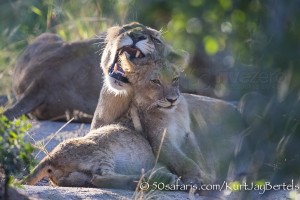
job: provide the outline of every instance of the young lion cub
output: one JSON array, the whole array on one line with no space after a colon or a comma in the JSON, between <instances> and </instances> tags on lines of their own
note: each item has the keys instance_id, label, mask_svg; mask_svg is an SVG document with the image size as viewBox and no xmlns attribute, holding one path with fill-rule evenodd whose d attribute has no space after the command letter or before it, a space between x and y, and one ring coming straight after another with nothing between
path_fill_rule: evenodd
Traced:
<instances>
[{"instance_id":1,"label":"young lion cub","mask_svg":"<svg viewBox=\"0 0 300 200\"><path fill-rule=\"evenodd\" d=\"M135 118L133 122L136 128L143 132L149 141L155 155L159 157L159 161L165 165L173 172L179 176L181 176L184 183L194 183L200 185L203 178L206 180L204 163L201 153L196 141L196 138L190 128L190 122L187 104L183 99L179 99L178 78L178 72L175 66L167 61L164 57L161 57L154 54L146 56L143 58L130 58L130 54L125 53L119 55L119 58L131 84L133 95L133 109L136 108L141 121L141 123ZM174 115L172 111L180 113L179 115ZM160 83L159 77L165 80ZM182 147L186 144L189 148ZM166 129L166 133L164 136L164 129ZM160 147L162 139L163 141L161 148ZM179 104L180 100L183 102Z\"/></svg>"},{"instance_id":2,"label":"young lion cub","mask_svg":"<svg viewBox=\"0 0 300 200\"><path fill-rule=\"evenodd\" d=\"M23 182L25 184L33 185L44 177L48 177L53 184L58 186L73 187L99 187L125 189L135 189L142 174L142 170L149 171L146 176L155 165L155 158L148 142L140 135L128 128L119 124L112 124L89 132L86 136L79 138L73 138L61 143L48 155L40 162L30 175L27 176ZM164 170L161 170L153 177L166 183L174 183L176 176Z\"/></svg>"},{"instance_id":3,"label":"young lion cub","mask_svg":"<svg viewBox=\"0 0 300 200\"><path fill-rule=\"evenodd\" d=\"M141 130L146 136L156 156L159 156L159 161L166 165L172 172L181 177L184 183L190 183L201 184L201 182L210 183L215 182L219 179L226 179L227 174L231 160L234 156L234 152L236 144L239 138L239 133L245 128L244 123L239 113L233 106L226 102L202 96L186 94L181 94L178 87L179 77L177 67L165 58L154 54L141 58L131 58L126 52L119 56L119 57L130 81L133 93L133 100L132 107L137 109L139 121L135 119L133 121L137 130Z\"/></svg>"}]
</instances>

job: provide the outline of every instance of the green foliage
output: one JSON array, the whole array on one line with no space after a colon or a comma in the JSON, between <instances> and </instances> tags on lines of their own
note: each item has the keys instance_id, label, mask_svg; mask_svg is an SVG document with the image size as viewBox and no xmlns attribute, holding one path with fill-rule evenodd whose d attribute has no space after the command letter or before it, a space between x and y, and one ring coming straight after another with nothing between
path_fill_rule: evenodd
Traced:
<instances>
[{"instance_id":1,"label":"green foliage","mask_svg":"<svg viewBox=\"0 0 300 200\"><path fill-rule=\"evenodd\" d=\"M32 153L34 149L33 148L30 143L28 143L23 140L24 134L26 132L32 127L27 121L26 117L22 117L14 121L10 121L2 114L0 114L0 166L4 169L6 174L11 175L17 175L25 170L23 169L29 170L30 166L32 166L33 158Z\"/></svg>"},{"instance_id":2,"label":"green foliage","mask_svg":"<svg viewBox=\"0 0 300 200\"><path fill-rule=\"evenodd\" d=\"M0 94L9 94L10 78L17 57L21 50L35 37L43 32L53 32L59 34L64 40L71 41L93 37L114 24L122 24L132 21L137 21L158 29L163 28L165 38L173 47L189 51L193 60L190 67L191 74L197 77L206 77L200 73L207 68L212 71L220 69L230 73L228 69L234 67L235 71L242 68L242 64L260 69L277 69L281 71L292 70L293 74L290 84L291 89L300 88L298 53L300 49L298 42L300 35L299 21L300 15L297 9L300 5L300 1L262 0L243 1L231 0L220 0L216 1L200 0L177 1L145 0L97 0L69 1L47 0L43 1L35 0L15 0L1 3L0 12L0 18L5 20L0 21L1 32L0 41ZM238 90L239 97L250 89L238 87L225 89ZM215 61L214 65L204 63L209 58ZM262 92L273 91L273 88L267 88ZM229 87L221 84L220 87ZM246 87L251 87L250 82Z\"/></svg>"}]
</instances>

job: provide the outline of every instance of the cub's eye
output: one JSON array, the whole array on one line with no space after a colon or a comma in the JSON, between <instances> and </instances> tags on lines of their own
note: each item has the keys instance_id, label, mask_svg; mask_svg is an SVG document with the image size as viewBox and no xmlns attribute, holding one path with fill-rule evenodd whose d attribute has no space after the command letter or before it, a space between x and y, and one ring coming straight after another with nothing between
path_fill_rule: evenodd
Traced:
<instances>
[{"instance_id":1,"label":"cub's eye","mask_svg":"<svg viewBox=\"0 0 300 200\"><path fill-rule=\"evenodd\" d=\"M179 79L179 77L176 77L173 79L173 83L178 83Z\"/></svg>"},{"instance_id":2,"label":"cub's eye","mask_svg":"<svg viewBox=\"0 0 300 200\"><path fill-rule=\"evenodd\" d=\"M152 39L155 43L159 44L163 44L162 43L159 39L152 37Z\"/></svg>"},{"instance_id":3,"label":"cub's eye","mask_svg":"<svg viewBox=\"0 0 300 200\"><path fill-rule=\"evenodd\" d=\"M161 82L157 79L152 79L150 82L157 85L161 85Z\"/></svg>"}]
</instances>

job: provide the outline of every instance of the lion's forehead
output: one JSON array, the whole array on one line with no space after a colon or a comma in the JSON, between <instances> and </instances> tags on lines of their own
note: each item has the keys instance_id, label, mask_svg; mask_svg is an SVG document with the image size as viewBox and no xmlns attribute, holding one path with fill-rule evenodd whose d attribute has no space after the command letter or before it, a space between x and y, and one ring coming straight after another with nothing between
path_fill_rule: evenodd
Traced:
<instances>
[{"instance_id":1,"label":"lion's forehead","mask_svg":"<svg viewBox=\"0 0 300 200\"><path fill-rule=\"evenodd\" d=\"M143 25L138 23L136 23L132 24L126 25L120 28L121 31L120 34L128 33L132 35L150 35L157 38L161 38L161 33L158 31L149 27L147 27Z\"/></svg>"},{"instance_id":2,"label":"lion's forehead","mask_svg":"<svg viewBox=\"0 0 300 200\"><path fill-rule=\"evenodd\" d=\"M148 71L150 75L151 78L158 78L162 79L171 80L175 77L179 76L179 72L176 66L171 64L159 63L160 64L153 65L151 69L151 67L148 67Z\"/></svg>"}]
</instances>

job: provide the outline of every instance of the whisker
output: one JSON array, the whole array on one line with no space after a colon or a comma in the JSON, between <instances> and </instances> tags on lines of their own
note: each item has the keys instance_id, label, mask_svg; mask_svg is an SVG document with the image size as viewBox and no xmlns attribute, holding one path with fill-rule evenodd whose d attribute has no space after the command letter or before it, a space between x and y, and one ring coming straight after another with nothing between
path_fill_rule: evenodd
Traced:
<instances>
[{"instance_id":1,"label":"whisker","mask_svg":"<svg viewBox=\"0 0 300 200\"><path fill-rule=\"evenodd\" d=\"M168 31L169 30L166 30L160 33L163 35L166 34Z\"/></svg>"}]
</instances>

